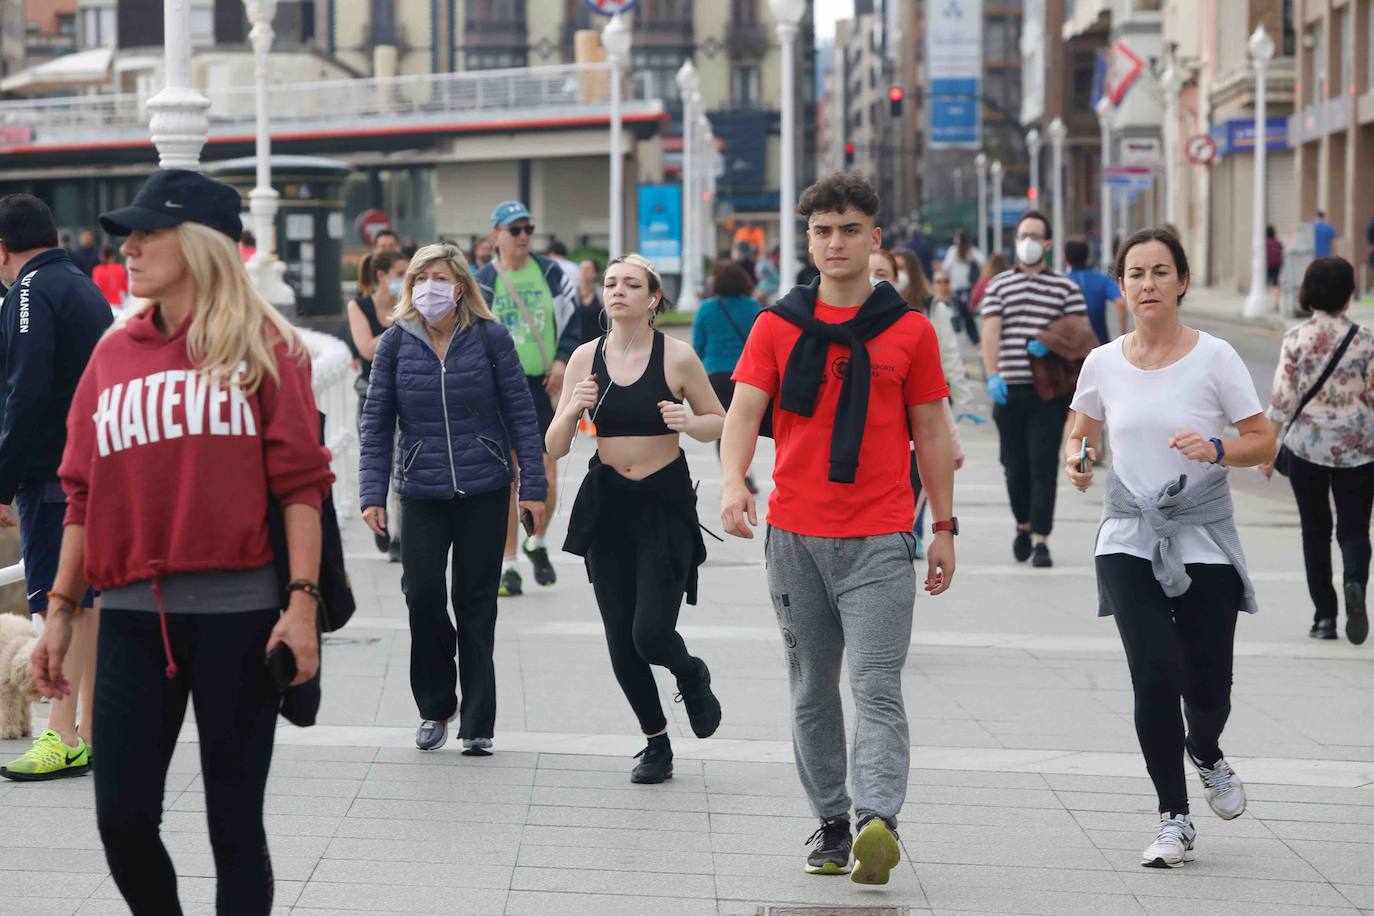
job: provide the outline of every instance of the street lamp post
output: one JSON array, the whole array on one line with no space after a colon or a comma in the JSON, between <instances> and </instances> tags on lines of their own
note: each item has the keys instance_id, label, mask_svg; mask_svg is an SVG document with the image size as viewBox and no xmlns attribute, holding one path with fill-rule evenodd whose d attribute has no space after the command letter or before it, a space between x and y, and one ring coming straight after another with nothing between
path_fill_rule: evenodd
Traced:
<instances>
[{"instance_id":1,"label":"street lamp post","mask_svg":"<svg viewBox=\"0 0 1374 916\"><path fill-rule=\"evenodd\" d=\"M1160 83L1165 96L1165 121L1163 127L1164 165L1165 169L1165 222L1176 227L1177 167L1177 138L1179 99L1182 86L1182 81L1171 59L1161 78Z\"/></svg>"},{"instance_id":2,"label":"street lamp post","mask_svg":"<svg viewBox=\"0 0 1374 916\"><path fill-rule=\"evenodd\" d=\"M681 286L678 298L678 307L684 310L694 310L697 305L697 273L700 263L697 242L701 221L697 218L702 198L696 186L700 181L697 173L699 141L697 134L696 110L694 94L699 89L699 82L694 65L690 59L683 63L675 77L683 107L682 123L683 127L682 209Z\"/></svg>"},{"instance_id":3,"label":"street lamp post","mask_svg":"<svg viewBox=\"0 0 1374 916\"><path fill-rule=\"evenodd\" d=\"M978 235L976 245L980 250L988 245L988 234L987 216L988 206L988 159L985 153L980 152L975 158L975 167L977 182L978 211L977 226Z\"/></svg>"},{"instance_id":4,"label":"street lamp post","mask_svg":"<svg viewBox=\"0 0 1374 916\"><path fill-rule=\"evenodd\" d=\"M717 241L716 234L715 212L717 191L716 140L712 125L700 106L700 97L698 93L698 130L701 161L698 197L700 201L699 237L706 257L714 260Z\"/></svg>"},{"instance_id":5,"label":"street lamp post","mask_svg":"<svg viewBox=\"0 0 1374 916\"><path fill-rule=\"evenodd\" d=\"M1107 170L1112 165L1112 130L1111 117L1114 107L1105 92L1095 107L1101 130L1101 161L1100 219L1099 224L1101 259L1102 268L1106 273L1111 271L1114 252L1113 201L1114 189L1108 180Z\"/></svg>"},{"instance_id":6,"label":"street lamp post","mask_svg":"<svg viewBox=\"0 0 1374 916\"><path fill-rule=\"evenodd\" d=\"M255 53L256 89L256 185L250 194L250 209L253 219L256 250L246 267L261 295L271 304L285 310L294 310L295 293L284 281L285 264L276 257L275 223L279 196L271 184L271 144L269 122L268 86L270 73L269 56L274 37L273 20L278 0L244 0L247 16L251 24L250 39Z\"/></svg>"},{"instance_id":7,"label":"street lamp post","mask_svg":"<svg viewBox=\"0 0 1374 916\"><path fill-rule=\"evenodd\" d=\"M779 201L780 291L785 294L795 282L797 277L795 232L796 228L796 136L795 43L800 20L807 7L806 0L769 0L781 51L781 156Z\"/></svg>"},{"instance_id":8,"label":"street lamp post","mask_svg":"<svg viewBox=\"0 0 1374 916\"><path fill-rule=\"evenodd\" d=\"M1055 241L1053 249L1054 255L1054 267L1056 271L1063 272L1064 266L1064 244L1063 240L1064 222L1064 148L1067 135L1067 129L1062 119L1057 116L1050 125L1049 130L1052 149L1052 185L1053 197L1052 230Z\"/></svg>"},{"instance_id":9,"label":"street lamp post","mask_svg":"<svg viewBox=\"0 0 1374 916\"><path fill-rule=\"evenodd\" d=\"M609 96L611 129L610 146L609 232L610 236L609 252L611 259L623 255L624 237L623 220L624 216L623 137L621 106L622 70L630 49L632 36L621 15L617 13L603 29L602 40L610 66Z\"/></svg>"},{"instance_id":10,"label":"street lamp post","mask_svg":"<svg viewBox=\"0 0 1374 916\"><path fill-rule=\"evenodd\" d=\"M1260 23L1249 39L1248 46L1255 71L1254 112L1255 123L1253 212L1252 233L1252 258L1250 288L1244 307L1245 317L1261 316L1270 310L1266 270L1267 151L1266 110L1267 70L1275 52L1275 44Z\"/></svg>"},{"instance_id":11,"label":"street lamp post","mask_svg":"<svg viewBox=\"0 0 1374 916\"><path fill-rule=\"evenodd\" d=\"M994 251L1001 251L1003 247L1003 186L1004 170L1001 161L997 160L992 163L990 172L992 180L993 198L992 216L993 224Z\"/></svg>"},{"instance_id":12,"label":"street lamp post","mask_svg":"<svg viewBox=\"0 0 1374 916\"><path fill-rule=\"evenodd\" d=\"M159 153L159 164L161 168L200 169L200 153L208 137L208 99L191 86L190 73L191 44L190 35L190 0L164 0L164 51L165 87L146 103L152 115L150 122L151 138Z\"/></svg>"},{"instance_id":13,"label":"street lamp post","mask_svg":"<svg viewBox=\"0 0 1374 916\"><path fill-rule=\"evenodd\" d=\"M1028 196L1033 207L1039 205L1040 179L1040 157L1043 141L1039 129L1031 129L1026 136L1026 144L1029 157L1029 183Z\"/></svg>"}]
</instances>

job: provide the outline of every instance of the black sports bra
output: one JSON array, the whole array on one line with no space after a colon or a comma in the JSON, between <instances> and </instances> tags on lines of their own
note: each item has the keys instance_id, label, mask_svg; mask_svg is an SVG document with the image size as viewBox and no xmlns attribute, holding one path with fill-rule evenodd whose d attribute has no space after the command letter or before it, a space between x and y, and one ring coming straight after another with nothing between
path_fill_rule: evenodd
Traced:
<instances>
[{"instance_id":1,"label":"black sports bra","mask_svg":"<svg viewBox=\"0 0 1374 916\"><path fill-rule=\"evenodd\" d=\"M602 336L594 351L593 368L599 389L599 405L592 417L598 438L666 435L673 432L666 427L658 403L665 400L681 403L674 395L666 380L664 361L664 335L654 330L650 357L644 371L634 383L627 386L612 383L604 358L607 336Z\"/></svg>"}]
</instances>

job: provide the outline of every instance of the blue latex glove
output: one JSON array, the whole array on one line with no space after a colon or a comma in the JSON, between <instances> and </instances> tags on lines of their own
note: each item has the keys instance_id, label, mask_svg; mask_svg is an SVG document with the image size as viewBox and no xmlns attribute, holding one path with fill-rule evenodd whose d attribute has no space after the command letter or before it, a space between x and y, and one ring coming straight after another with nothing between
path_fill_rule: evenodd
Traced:
<instances>
[{"instance_id":1,"label":"blue latex glove","mask_svg":"<svg viewBox=\"0 0 1374 916\"><path fill-rule=\"evenodd\" d=\"M961 422L968 419L973 425L977 426L985 424L990 421L986 417L972 412L966 412L956 415L956 422Z\"/></svg>"},{"instance_id":2,"label":"blue latex glove","mask_svg":"<svg viewBox=\"0 0 1374 916\"><path fill-rule=\"evenodd\" d=\"M1049 347L1038 339L1030 339L1027 344L1027 350L1031 356L1042 358L1050 354L1051 351Z\"/></svg>"},{"instance_id":3,"label":"blue latex glove","mask_svg":"<svg viewBox=\"0 0 1374 916\"><path fill-rule=\"evenodd\" d=\"M989 396L995 404L1004 405L1008 402L1008 386L1000 374L993 374L987 378L987 388Z\"/></svg>"}]
</instances>

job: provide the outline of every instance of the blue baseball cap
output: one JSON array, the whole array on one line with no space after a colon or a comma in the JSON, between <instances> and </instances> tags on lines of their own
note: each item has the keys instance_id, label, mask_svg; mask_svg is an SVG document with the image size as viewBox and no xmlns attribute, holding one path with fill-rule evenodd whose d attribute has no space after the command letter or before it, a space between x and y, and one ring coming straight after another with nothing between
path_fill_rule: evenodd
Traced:
<instances>
[{"instance_id":1,"label":"blue baseball cap","mask_svg":"<svg viewBox=\"0 0 1374 916\"><path fill-rule=\"evenodd\" d=\"M497 205L492 214L492 222L494 227L503 227L521 219L533 219L532 215L524 203L514 200L508 200Z\"/></svg>"}]
</instances>

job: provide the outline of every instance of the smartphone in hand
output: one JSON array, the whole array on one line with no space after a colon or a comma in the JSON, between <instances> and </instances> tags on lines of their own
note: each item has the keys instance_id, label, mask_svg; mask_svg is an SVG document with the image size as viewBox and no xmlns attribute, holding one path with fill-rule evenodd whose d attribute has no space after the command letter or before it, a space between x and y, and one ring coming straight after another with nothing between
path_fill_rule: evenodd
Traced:
<instances>
[{"instance_id":1,"label":"smartphone in hand","mask_svg":"<svg viewBox=\"0 0 1374 916\"><path fill-rule=\"evenodd\" d=\"M1088 453L1088 438L1084 436L1081 441L1080 453L1078 461L1078 469L1080 473L1085 473L1091 469L1092 463Z\"/></svg>"},{"instance_id":2,"label":"smartphone in hand","mask_svg":"<svg viewBox=\"0 0 1374 916\"><path fill-rule=\"evenodd\" d=\"M278 644L265 658L265 665L274 688L279 693L284 692L290 685L297 673L297 666L294 654L290 648L284 642Z\"/></svg>"}]
</instances>

